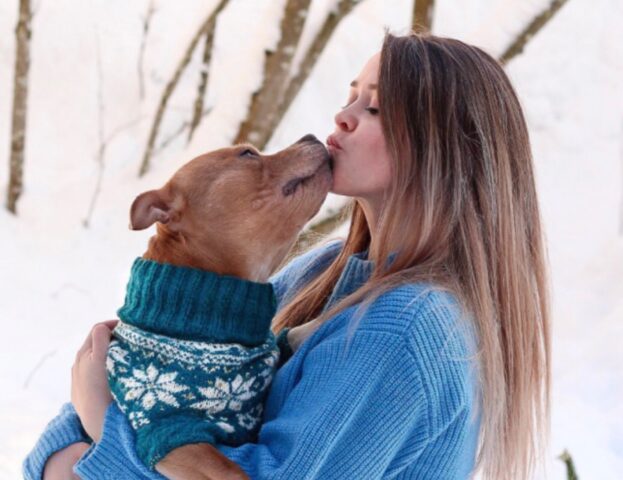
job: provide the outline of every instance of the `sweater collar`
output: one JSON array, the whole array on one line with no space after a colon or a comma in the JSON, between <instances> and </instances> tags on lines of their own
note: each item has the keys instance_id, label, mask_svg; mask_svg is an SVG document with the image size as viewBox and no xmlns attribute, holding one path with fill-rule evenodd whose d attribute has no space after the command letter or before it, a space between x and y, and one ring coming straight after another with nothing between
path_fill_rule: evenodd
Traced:
<instances>
[{"instance_id":1,"label":"sweater collar","mask_svg":"<svg viewBox=\"0 0 623 480\"><path fill-rule=\"evenodd\" d=\"M180 339L256 345L265 341L270 331L270 323L275 313L277 304L272 284L268 283L259 283L195 268L175 266L137 257L133 264L124 303L117 313L122 321L154 333L171 336Z\"/></svg>"},{"instance_id":2,"label":"sweater collar","mask_svg":"<svg viewBox=\"0 0 623 480\"><path fill-rule=\"evenodd\" d=\"M326 311L339 301L352 293L362 286L370 277L375 267L375 262L368 259L368 249L364 251L352 254L348 259L344 268L337 281L332 293L323 308L323 312ZM389 266L395 259L397 252L392 252L389 256L387 262Z\"/></svg>"}]
</instances>

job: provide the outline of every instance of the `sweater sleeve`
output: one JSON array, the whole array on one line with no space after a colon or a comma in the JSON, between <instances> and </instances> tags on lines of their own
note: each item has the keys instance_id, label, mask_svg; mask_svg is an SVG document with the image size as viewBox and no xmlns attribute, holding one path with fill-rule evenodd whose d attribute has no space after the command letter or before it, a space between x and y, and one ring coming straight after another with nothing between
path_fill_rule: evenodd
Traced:
<instances>
[{"instance_id":1,"label":"sweater sleeve","mask_svg":"<svg viewBox=\"0 0 623 480\"><path fill-rule=\"evenodd\" d=\"M50 456L55 453L74 443L82 442L91 443L91 439L87 435L82 426L79 418L72 404L68 403L62 406L60 413L49 423L34 447L25 459L22 466L23 470L23 475L26 480L38 480L42 478L44 468L47 461Z\"/></svg>"},{"instance_id":2,"label":"sweater sleeve","mask_svg":"<svg viewBox=\"0 0 623 480\"><path fill-rule=\"evenodd\" d=\"M273 417L262 425L257 442L236 447L217 445L219 450L238 465L254 480L294 478L298 480L357 478L375 479L392 478L409 466L426 464L431 458L454 458L458 452L433 443L448 429L454 435L463 436L464 425L455 423L464 419L465 399L460 381L462 368L452 361L439 362L443 350L450 344L441 327L429 328L442 322L429 305L424 316L416 303L407 309L409 334L400 328L389 327L405 312L404 302L386 302L375 312L373 308L366 313L349 344L343 329L331 332L315 344L309 343L301 365L302 374ZM88 450L76 466L76 471L84 480L106 478L143 479L163 479L158 473L147 471L136 455L134 434L127 420L114 403L106 413L101 440ZM450 473L443 478L468 478ZM377 315L373 323L366 320ZM425 475L416 478L432 478Z\"/></svg>"},{"instance_id":3,"label":"sweater sleeve","mask_svg":"<svg viewBox=\"0 0 623 480\"><path fill-rule=\"evenodd\" d=\"M380 479L408 435L415 433L422 443L411 449L410 462L422 452L429 435L428 408L425 393L411 353L399 335L373 331L357 330L345 355L343 336L324 340L308 353L302 378L286 400L278 416L262 426L257 443L247 443L237 447L216 445L221 452L239 465L254 480L275 479L334 479L353 478ZM146 469L136 455L134 434L127 420L113 403L107 411L101 441L90 448L76 466L76 473L85 480L107 478L142 479L163 479L161 475Z\"/></svg>"},{"instance_id":4,"label":"sweater sleeve","mask_svg":"<svg viewBox=\"0 0 623 480\"><path fill-rule=\"evenodd\" d=\"M277 417L263 424L257 442L235 447L217 445L220 451L238 464L254 480L274 479L322 479L365 478L370 480L381 479L408 436L415 436L420 441L411 447L408 461L412 461L422 452L429 438L428 402L412 353L405 345L404 338L397 334L375 331L358 330L346 351L343 336L328 338L317 345L307 354L301 379L285 401Z\"/></svg>"},{"instance_id":5,"label":"sweater sleeve","mask_svg":"<svg viewBox=\"0 0 623 480\"><path fill-rule=\"evenodd\" d=\"M143 480L147 479L160 480L166 479L157 472L149 469L141 462L136 451L136 438L135 433L126 417L120 410L115 402L111 402L106 412L104 420L101 439L98 443L93 443L76 464L74 470L82 480L100 480L104 478L131 480Z\"/></svg>"}]
</instances>

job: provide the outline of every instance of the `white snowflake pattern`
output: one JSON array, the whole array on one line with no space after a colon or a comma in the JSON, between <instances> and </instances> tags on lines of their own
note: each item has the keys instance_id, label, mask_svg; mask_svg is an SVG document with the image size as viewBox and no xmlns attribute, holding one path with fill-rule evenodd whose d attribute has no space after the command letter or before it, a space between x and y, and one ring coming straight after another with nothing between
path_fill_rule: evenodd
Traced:
<instances>
[{"instance_id":1,"label":"white snowflake pattern","mask_svg":"<svg viewBox=\"0 0 623 480\"><path fill-rule=\"evenodd\" d=\"M273 352L271 355L263 358L263 361L268 367L273 368L275 365L277 361L279 354L278 352Z\"/></svg>"},{"instance_id":2,"label":"white snowflake pattern","mask_svg":"<svg viewBox=\"0 0 623 480\"><path fill-rule=\"evenodd\" d=\"M176 399L174 394L188 390L187 386L178 384L174 381L179 372L160 373L154 365L150 364L144 371L139 369L134 369L132 377L120 378L120 382L128 389L125 396L125 401L139 400L144 410L150 410L155 406L158 401L174 407L180 406Z\"/></svg>"},{"instance_id":3,"label":"white snowflake pattern","mask_svg":"<svg viewBox=\"0 0 623 480\"><path fill-rule=\"evenodd\" d=\"M237 414L238 424L242 427L248 430L252 430L257 424L259 420L258 417L250 413L246 413L242 414Z\"/></svg>"},{"instance_id":4,"label":"white snowflake pattern","mask_svg":"<svg viewBox=\"0 0 623 480\"><path fill-rule=\"evenodd\" d=\"M150 423L150 419L145 416L144 412L140 411L134 411L129 413L128 418L134 429L137 429L142 426L146 425Z\"/></svg>"},{"instance_id":5,"label":"white snowflake pattern","mask_svg":"<svg viewBox=\"0 0 623 480\"><path fill-rule=\"evenodd\" d=\"M130 365L126 358L128 352L121 347L118 341L113 341L109 347L108 354L106 360L106 366L107 370L111 375L115 375L115 367L119 364L126 365Z\"/></svg>"},{"instance_id":6,"label":"white snowflake pattern","mask_svg":"<svg viewBox=\"0 0 623 480\"><path fill-rule=\"evenodd\" d=\"M198 390L204 395L205 400L192 404L191 407L198 409L205 410L210 414L216 414L228 408L234 411L240 411L242 407L242 403L247 400L254 397L256 393L250 390L257 377L252 377L244 381L239 373L231 383L221 378L216 379L213 387L198 387Z\"/></svg>"},{"instance_id":7,"label":"white snowflake pattern","mask_svg":"<svg viewBox=\"0 0 623 480\"><path fill-rule=\"evenodd\" d=\"M228 433L231 433L235 431L234 427L227 423L219 421L215 424L218 426L223 430Z\"/></svg>"}]
</instances>

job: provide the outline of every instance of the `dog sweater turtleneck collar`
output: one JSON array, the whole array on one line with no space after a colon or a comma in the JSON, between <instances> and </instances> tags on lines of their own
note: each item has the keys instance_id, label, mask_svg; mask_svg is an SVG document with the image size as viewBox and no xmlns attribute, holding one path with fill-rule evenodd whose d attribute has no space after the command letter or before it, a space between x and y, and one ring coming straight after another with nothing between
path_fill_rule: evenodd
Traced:
<instances>
[{"instance_id":1,"label":"dog sweater turtleneck collar","mask_svg":"<svg viewBox=\"0 0 623 480\"><path fill-rule=\"evenodd\" d=\"M124 322L154 333L173 337L177 339L255 345L263 343L269 335L271 321L276 312L277 302L271 283L259 283L189 267L181 267L145 259L139 257L133 263L123 306L117 312L119 318Z\"/></svg>"}]
</instances>

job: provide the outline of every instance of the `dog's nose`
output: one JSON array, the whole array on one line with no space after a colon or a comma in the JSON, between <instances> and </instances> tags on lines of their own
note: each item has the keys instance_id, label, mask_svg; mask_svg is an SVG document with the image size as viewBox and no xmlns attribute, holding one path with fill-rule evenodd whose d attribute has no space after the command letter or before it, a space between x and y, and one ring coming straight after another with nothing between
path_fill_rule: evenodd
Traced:
<instances>
[{"instance_id":1,"label":"dog's nose","mask_svg":"<svg viewBox=\"0 0 623 480\"><path fill-rule=\"evenodd\" d=\"M297 141L296 143L312 142L317 143L321 143L317 138L317 137L312 134L307 134Z\"/></svg>"}]
</instances>

